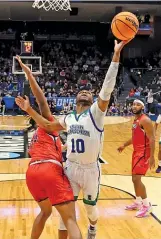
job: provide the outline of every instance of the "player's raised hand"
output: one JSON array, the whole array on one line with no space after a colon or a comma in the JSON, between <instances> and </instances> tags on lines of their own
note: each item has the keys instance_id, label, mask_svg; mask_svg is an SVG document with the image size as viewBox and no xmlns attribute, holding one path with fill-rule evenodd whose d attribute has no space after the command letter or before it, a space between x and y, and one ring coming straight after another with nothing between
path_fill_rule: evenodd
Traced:
<instances>
[{"instance_id":1,"label":"player's raised hand","mask_svg":"<svg viewBox=\"0 0 161 239\"><path fill-rule=\"evenodd\" d=\"M121 145L123 146L121 146L117 149L120 154L125 148L125 146Z\"/></svg>"},{"instance_id":2,"label":"player's raised hand","mask_svg":"<svg viewBox=\"0 0 161 239\"><path fill-rule=\"evenodd\" d=\"M29 99L26 95L25 98L25 100L23 97L19 96L15 99L16 104L23 110L26 111L29 109L30 105Z\"/></svg>"},{"instance_id":3,"label":"player's raised hand","mask_svg":"<svg viewBox=\"0 0 161 239\"><path fill-rule=\"evenodd\" d=\"M133 39L129 39L129 40L119 42L119 44L117 40L114 41L115 44L114 49L115 53L120 53L124 46L132 40Z\"/></svg>"},{"instance_id":4,"label":"player's raised hand","mask_svg":"<svg viewBox=\"0 0 161 239\"><path fill-rule=\"evenodd\" d=\"M24 72L27 74L31 73L31 72L30 68L23 63L22 64L22 60L21 60L20 56L17 55L16 58Z\"/></svg>"}]
</instances>

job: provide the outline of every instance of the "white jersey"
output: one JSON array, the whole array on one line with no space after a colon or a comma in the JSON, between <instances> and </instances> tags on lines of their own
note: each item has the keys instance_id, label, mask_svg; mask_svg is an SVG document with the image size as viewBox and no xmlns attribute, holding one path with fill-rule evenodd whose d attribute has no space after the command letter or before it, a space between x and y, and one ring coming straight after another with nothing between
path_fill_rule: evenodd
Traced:
<instances>
[{"instance_id":1,"label":"white jersey","mask_svg":"<svg viewBox=\"0 0 161 239\"><path fill-rule=\"evenodd\" d=\"M67 130L67 159L72 162L75 162L81 164L90 164L96 162L101 152L103 140L103 136L104 118L106 112L102 112L99 108L97 102L95 102L89 109L78 115L77 114L72 112L66 116L62 119L59 120L60 124Z\"/></svg>"}]
</instances>

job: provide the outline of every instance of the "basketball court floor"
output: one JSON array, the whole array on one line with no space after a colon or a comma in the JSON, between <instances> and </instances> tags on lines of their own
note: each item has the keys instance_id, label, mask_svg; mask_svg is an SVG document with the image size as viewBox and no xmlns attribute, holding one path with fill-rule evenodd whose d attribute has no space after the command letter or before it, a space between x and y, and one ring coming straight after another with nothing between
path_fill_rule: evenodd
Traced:
<instances>
[{"instance_id":1,"label":"basketball court floor","mask_svg":"<svg viewBox=\"0 0 161 239\"><path fill-rule=\"evenodd\" d=\"M124 210L125 205L132 203L134 191L131 179L131 159L132 147L127 148L121 155L117 151L117 147L131 137L131 129L132 119L121 117L105 117L105 133L104 146L102 158L107 163L102 165L102 174L101 187L98 206L100 217L98 225L98 230L97 239L161 239L161 233L161 174L155 174L155 170L148 173L144 180L148 193L148 197L151 201L153 205L153 214L146 218L139 219L135 218L135 212L129 212ZM25 173L30 159L21 158L17 159L4 159L1 156L0 165L0 239L29 239L31 227L34 219L39 212L39 208L28 191L25 182ZM0 130L9 129L21 129L26 128L27 119L22 116L5 116L0 118ZM57 238L58 218L58 213L53 208L53 214L47 222L46 226L40 239L50 239ZM77 219L81 229L84 239L86 238L88 222L82 200L81 194L76 206ZM0 138L0 151L7 152L15 152L15 150L23 151L22 142L21 138L11 143L9 139ZM159 137L159 127L156 143L156 160L158 148L157 141Z\"/></svg>"}]
</instances>

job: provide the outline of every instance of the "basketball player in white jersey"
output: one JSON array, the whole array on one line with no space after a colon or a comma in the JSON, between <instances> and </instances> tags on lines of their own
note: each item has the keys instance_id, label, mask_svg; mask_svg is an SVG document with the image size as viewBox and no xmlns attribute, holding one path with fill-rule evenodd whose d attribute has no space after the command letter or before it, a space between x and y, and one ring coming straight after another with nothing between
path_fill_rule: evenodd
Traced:
<instances>
[{"instance_id":1,"label":"basketball player in white jersey","mask_svg":"<svg viewBox=\"0 0 161 239\"><path fill-rule=\"evenodd\" d=\"M115 41L114 53L112 61L107 73L100 93L97 101L94 104L92 95L89 91L83 90L78 93L76 100L76 112L68 114L68 115L58 121L51 122L45 119L33 110L30 106L26 96L26 100L20 97L16 98L16 103L32 117L37 123L39 125L50 132L66 129L67 131L67 158L65 170L73 189L75 198L77 199L81 189L83 192L83 200L89 221L90 225L88 231L88 239L96 239L96 226L98 218L98 211L96 205L99 193L100 176L101 176L99 163L98 161L102 144L102 136L104 124L104 119L112 92L114 88L119 65L120 53L127 41L121 42L119 44ZM59 231L59 239L67 239L67 232L62 221L61 220Z\"/></svg>"}]
</instances>

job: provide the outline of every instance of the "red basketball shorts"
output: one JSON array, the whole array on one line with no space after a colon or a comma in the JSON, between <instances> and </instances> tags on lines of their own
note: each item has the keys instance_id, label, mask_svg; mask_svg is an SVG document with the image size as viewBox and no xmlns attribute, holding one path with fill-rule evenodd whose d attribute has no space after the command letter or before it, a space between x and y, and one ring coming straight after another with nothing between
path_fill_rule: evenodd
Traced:
<instances>
[{"instance_id":1,"label":"red basketball shorts","mask_svg":"<svg viewBox=\"0 0 161 239\"><path fill-rule=\"evenodd\" d=\"M50 201L52 205L55 205L70 201L74 201L74 197L73 192L67 177L65 175L62 167L58 165L53 163L52 163L47 162L38 164L32 165L30 165L26 173L26 181L28 188L34 199L38 202L40 202L48 198L49 198Z\"/></svg>"},{"instance_id":2,"label":"red basketball shorts","mask_svg":"<svg viewBox=\"0 0 161 239\"><path fill-rule=\"evenodd\" d=\"M133 152L132 159L132 174L135 175L145 175L149 168L149 163L150 153L150 149L146 149L145 151L140 151L138 150Z\"/></svg>"}]
</instances>

